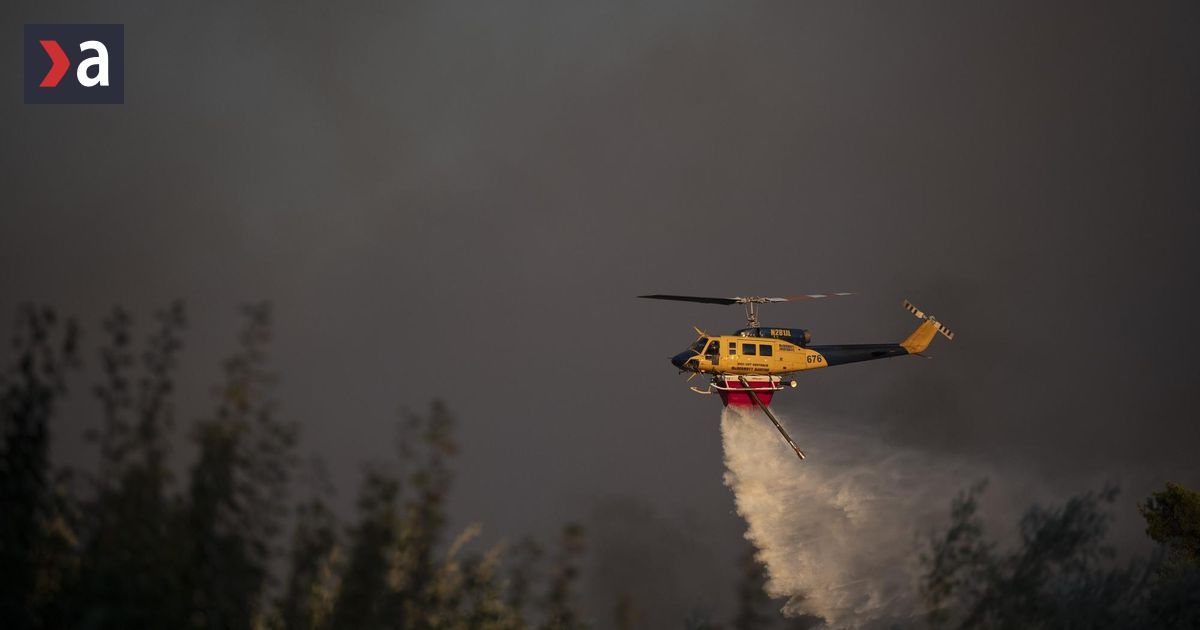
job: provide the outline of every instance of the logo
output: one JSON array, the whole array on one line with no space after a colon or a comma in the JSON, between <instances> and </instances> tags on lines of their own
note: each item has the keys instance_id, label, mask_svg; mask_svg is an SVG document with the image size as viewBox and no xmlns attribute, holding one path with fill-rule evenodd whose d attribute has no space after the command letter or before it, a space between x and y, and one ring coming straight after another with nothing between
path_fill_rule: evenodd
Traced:
<instances>
[{"instance_id":1,"label":"logo","mask_svg":"<svg viewBox=\"0 0 1200 630\"><path fill-rule=\"evenodd\" d=\"M24 103L29 104L120 104L124 102L124 48L122 24L26 24L24 28Z\"/></svg>"}]
</instances>

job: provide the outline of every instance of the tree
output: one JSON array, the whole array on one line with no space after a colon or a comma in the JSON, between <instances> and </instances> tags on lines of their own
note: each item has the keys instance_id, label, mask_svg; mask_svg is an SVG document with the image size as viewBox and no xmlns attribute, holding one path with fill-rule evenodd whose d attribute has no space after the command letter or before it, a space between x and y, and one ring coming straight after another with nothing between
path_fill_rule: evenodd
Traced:
<instances>
[{"instance_id":1,"label":"tree","mask_svg":"<svg viewBox=\"0 0 1200 630\"><path fill-rule=\"evenodd\" d=\"M400 519L398 509L399 481L376 469L369 469L360 488L358 503L359 520L349 533L350 545L347 564L342 575L341 584L333 610L331 626L334 630L368 629L381 627L385 619L384 602L389 592L388 585L392 551L399 537Z\"/></svg>"},{"instance_id":2,"label":"tree","mask_svg":"<svg viewBox=\"0 0 1200 630\"><path fill-rule=\"evenodd\" d=\"M537 575L544 552L541 546L534 539L526 538L518 543L510 553L511 559L507 584L506 604L513 612L515 616L513 627L522 628L529 625L525 611L531 600L536 584Z\"/></svg>"},{"instance_id":3,"label":"tree","mask_svg":"<svg viewBox=\"0 0 1200 630\"><path fill-rule=\"evenodd\" d=\"M20 309L12 345L14 360L0 375L0 502L5 514L0 520L0 619L6 620L6 627L19 630L45 626L73 563L69 554L75 535L62 497L63 489L54 483L48 460L49 421L66 389L66 373L78 365L77 348L78 328L72 320L62 321L52 309L28 306Z\"/></svg>"},{"instance_id":4,"label":"tree","mask_svg":"<svg viewBox=\"0 0 1200 630\"><path fill-rule=\"evenodd\" d=\"M1113 561L1114 551L1103 543L1111 517L1105 508L1116 500L1117 491L1114 487L1073 497L1058 507L1032 506L1021 519L1019 542L1007 551L985 537L983 524L978 512L978 495L984 488L980 484L961 494L952 504L951 521L945 532L931 539L929 551L922 557L927 569L921 584L931 626L951 625L963 628L1200 628L1200 570L1188 560L1191 495L1184 487L1169 488L1142 504L1150 535L1179 551L1164 566L1159 559L1136 560L1122 566Z\"/></svg>"},{"instance_id":5,"label":"tree","mask_svg":"<svg viewBox=\"0 0 1200 630\"><path fill-rule=\"evenodd\" d=\"M419 628L436 627L447 594L438 590L435 556L446 523L445 504L453 479L451 460L458 451L453 435L455 420L443 401L434 399L426 416L409 412L401 426L399 449L410 493L404 505L404 517L393 559L394 590L386 606L401 628Z\"/></svg>"},{"instance_id":6,"label":"tree","mask_svg":"<svg viewBox=\"0 0 1200 630\"><path fill-rule=\"evenodd\" d=\"M288 574L283 597L278 606L279 625L283 628L299 630L317 630L326 626L332 609L336 585L334 579L338 564L339 548L337 544L336 519L320 496L315 496L297 509L296 525L293 533Z\"/></svg>"},{"instance_id":7,"label":"tree","mask_svg":"<svg viewBox=\"0 0 1200 630\"><path fill-rule=\"evenodd\" d=\"M471 580L465 579L454 553L461 544L454 544L442 564L436 560L446 521L445 503L452 481L450 461L457 449L453 436L454 420L444 403L434 400L427 415L407 412L400 426L398 449L402 476L391 475L376 467L369 468L360 491L359 520L350 532L350 548L348 562L333 613L333 628L442 628L461 620L468 597L467 586L481 593L491 587L478 581L484 577L494 580L494 562L474 565ZM490 604L476 602L478 607L487 608Z\"/></svg>"},{"instance_id":8,"label":"tree","mask_svg":"<svg viewBox=\"0 0 1200 630\"><path fill-rule=\"evenodd\" d=\"M294 423L278 420L272 394L275 378L266 368L266 349L270 338L271 312L268 304L257 304L243 308L246 324L238 338L238 350L226 360L215 415L197 423L194 437L199 449L199 459L192 468L186 508L186 539L190 546L186 563L187 594L190 605L189 625L194 628L251 628L260 617L274 541L281 529L289 471L294 465L292 450L297 435Z\"/></svg>"},{"instance_id":9,"label":"tree","mask_svg":"<svg viewBox=\"0 0 1200 630\"><path fill-rule=\"evenodd\" d=\"M468 558L463 564L462 574L464 578L461 582L463 595L461 604L463 612L460 616L462 627L481 630L518 630L525 627L519 610L510 606L505 596L505 586L499 577L503 546L496 545L484 555Z\"/></svg>"},{"instance_id":10,"label":"tree","mask_svg":"<svg viewBox=\"0 0 1200 630\"><path fill-rule=\"evenodd\" d=\"M156 313L151 333L140 339L131 314L116 308L104 321L105 336L100 351L101 380L95 388L101 421L91 437L101 456L96 471L77 471L88 483L85 493L68 492L69 469L54 469L48 460L49 424L66 389L66 373L76 365L77 328L46 309L21 309L10 366L0 370L0 491L0 624L5 628L280 628L325 629L520 630L544 619L546 628L581 628L573 592L583 548L581 528L567 526L549 580L536 569L537 546L519 545L508 567L500 544L480 554L468 548L481 527L468 526L446 547L446 502L453 478L454 418L443 402L434 401L426 414L407 414L401 426L399 474L369 469L360 491L359 517L347 533L348 554L342 551L336 518L319 492L296 507L287 563L275 563L288 509L287 492L294 467L295 424L279 418L273 396L275 377L266 367L271 324L268 305L246 306L236 349L224 363L214 411L194 423L190 436L198 449L181 489L172 484L169 443L175 412L172 401L185 321L183 305L174 303ZM541 603L541 616L527 613Z\"/></svg>"},{"instance_id":11,"label":"tree","mask_svg":"<svg viewBox=\"0 0 1200 630\"><path fill-rule=\"evenodd\" d=\"M167 434L174 418L170 398L185 319L183 305L177 302L156 314L157 327L140 354L133 342L132 319L123 309L117 309L104 321L108 341L101 351L101 364L106 378L95 388L103 410L101 430L93 436L101 451L100 471L93 479L93 496L81 504L82 518L87 524L80 534L80 572L71 594L69 608L77 614L71 624L97 628L180 627L186 620L186 601L179 596L178 501L167 495L170 473L166 466Z\"/></svg>"},{"instance_id":12,"label":"tree","mask_svg":"<svg viewBox=\"0 0 1200 630\"><path fill-rule=\"evenodd\" d=\"M1152 590L1146 602L1145 620L1159 627L1190 628L1200 627L1200 493L1178 484L1168 482L1164 491L1155 492L1138 507L1147 524L1146 533L1153 540L1159 543L1162 549L1162 560L1152 580Z\"/></svg>"},{"instance_id":13,"label":"tree","mask_svg":"<svg viewBox=\"0 0 1200 630\"><path fill-rule=\"evenodd\" d=\"M1189 489L1177 483L1167 482L1165 490L1154 493L1139 506L1139 511L1147 523L1146 535L1166 548L1167 560L1164 568L1168 570L1183 570L1200 566L1200 493Z\"/></svg>"},{"instance_id":14,"label":"tree","mask_svg":"<svg viewBox=\"0 0 1200 630\"><path fill-rule=\"evenodd\" d=\"M584 549L584 530L579 524L567 524L562 529L556 563L552 570L547 598L545 603L546 617L543 627L547 630L571 630L584 627L575 609L574 598L574 589L580 573L579 561Z\"/></svg>"}]
</instances>

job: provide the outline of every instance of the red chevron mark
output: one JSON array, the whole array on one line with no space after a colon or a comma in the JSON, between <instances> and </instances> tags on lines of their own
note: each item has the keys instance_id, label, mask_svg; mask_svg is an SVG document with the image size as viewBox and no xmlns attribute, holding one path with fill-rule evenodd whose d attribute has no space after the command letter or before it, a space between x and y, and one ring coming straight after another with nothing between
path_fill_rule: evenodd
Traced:
<instances>
[{"instance_id":1,"label":"red chevron mark","mask_svg":"<svg viewBox=\"0 0 1200 630\"><path fill-rule=\"evenodd\" d=\"M39 87L53 87L57 86L65 74L70 65L69 59L56 41L52 40L39 40L40 44L54 63L41 82Z\"/></svg>"}]
</instances>

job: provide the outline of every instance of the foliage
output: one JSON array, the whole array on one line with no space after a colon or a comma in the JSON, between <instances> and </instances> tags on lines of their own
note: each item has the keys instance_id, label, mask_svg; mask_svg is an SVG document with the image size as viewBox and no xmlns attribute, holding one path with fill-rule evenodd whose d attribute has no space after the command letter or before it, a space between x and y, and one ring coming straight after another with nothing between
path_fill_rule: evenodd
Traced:
<instances>
[{"instance_id":1,"label":"foliage","mask_svg":"<svg viewBox=\"0 0 1200 630\"><path fill-rule=\"evenodd\" d=\"M293 533L289 559L289 569L284 594L276 606L274 626L308 630L326 627L338 588L337 573L339 565L339 549L334 515L320 497L314 497L297 509L297 522Z\"/></svg>"},{"instance_id":2,"label":"foliage","mask_svg":"<svg viewBox=\"0 0 1200 630\"><path fill-rule=\"evenodd\" d=\"M48 622L64 583L73 569L74 561L67 551L76 543L69 506L61 478L56 479L48 465L49 421L66 390L66 374L77 365L78 328L72 320L62 321L53 310L28 306L19 310L15 335L11 342L13 360L0 375L0 497L5 515L0 520L0 617L6 627L20 629L42 626Z\"/></svg>"},{"instance_id":3,"label":"foliage","mask_svg":"<svg viewBox=\"0 0 1200 630\"><path fill-rule=\"evenodd\" d=\"M562 530L556 562L551 574L550 585L545 607L546 611L546 618L542 627L547 630L570 630L583 627L574 606L574 587L580 575L579 562L584 550L584 531L581 525L568 523Z\"/></svg>"},{"instance_id":4,"label":"foliage","mask_svg":"<svg viewBox=\"0 0 1200 630\"><path fill-rule=\"evenodd\" d=\"M480 529L474 525L446 541L446 501L453 482L454 418L444 403L435 400L426 414L406 413L400 425L396 473L383 466L368 468L359 491L358 518L344 531L320 492L290 508L287 497L296 466L297 425L280 415L273 394L277 379L267 364L272 315L268 304L246 305L234 352L224 361L212 411L194 422L188 434L197 454L180 488L167 464L175 418L173 395L186 318L183 305L176 302L156 313L150 334L139 340L133 315L119 308L104 319L99 364L102 377L94 389L101 422L88 436L101 455L95 471L52 469L48 455L50 423L66 390L68 372L77 365L78 327L45 309L20 310L11 363L0 375L0 495L6 512L0 526L0 624L5 628L298 628L313 630L393 628L503 630L582 627L573 599L584 535L578 526L565 527L556 562L542 572L540 547L528 540L516 546L508 563L500 545L480 553L465 551ZM77 476L83 491L68 491Z\"/></svg>"},{"instance_id":5,"label":"foliage","mask_svg":"<svg viewBox=\"0 0 1200 630\"><path fill-rule=\"evenodd\" d=\"M1156 492L1138 507L1147 524L1146 533L1150 538L1166 547L1167 559L1164 569L1175 571L1194 569L1200 564L1200 493L1176 483L1167 482L1165 490Z\"/></svg>"},{"instance_id":6,"label":"foliage","mask_svg":"<svg viewBox=\"0 0 1200 630\"><path fill-rule=\"evenodd\" d=\"M1168 580L1155 577L1158 560L1117 565L1112 549L1103 544L1111 517L1104 507L1114 502L1118 491L1112 487L1074 497L1061 506L1048 508L1035 505L1021 518L1019 540L1012 549L1002 550L998 544L985 538L978 498L983 489L982 483L961 494L952 504L951 521L945 532L931 539L929 551L923 557L926 569L922 585L930 625L969 628L1080 628L1195 627L1200 621L1200 590L1192 589L1198 582L1195 567Z\"/></svg>"},{"instance_id":7,"label":"foliage","mask_svg":"<svg viewBox=\"0 0 1200 630\"><path fill-rule=\"evenodd\" d=\"M91 497L80 502L79 537L79 568L61 616L72 625L100 627L161 627L182 625L181 612L186 603L180 595L177 546L179 506L167 493L171 477L165 463L168 449L166 438L173 421L170 397L185 318L182 304L176 303L157 313L155 330L140 353L133 347L131 315L118 308L106 319L104 327L108 339L100 354L104 378L94 391L102 406L102 426L92 439L98 444L101 456L98 474L91 479ZM158 602L156 606L144 606L147 601ZM140 366L140 376L130 373Z\"/></svg>"}]
</instances>

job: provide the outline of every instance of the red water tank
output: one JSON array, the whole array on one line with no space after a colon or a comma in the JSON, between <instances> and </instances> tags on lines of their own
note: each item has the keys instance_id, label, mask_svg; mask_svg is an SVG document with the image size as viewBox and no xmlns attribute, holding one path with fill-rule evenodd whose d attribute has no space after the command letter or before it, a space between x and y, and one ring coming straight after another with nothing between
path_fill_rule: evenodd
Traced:
<instances>
[{"instance_id":1,"label":"red water tank","mask_svg":"<svg viewBox=\"0 0 1200 630\"><path fill-rule=\"evenodd\" d=\"M769 405L775 392L783 388L780 377L767 376L747 376L726 375L718 377L715 383L724 406L745 407L751 407L756 406L747 389L752 389L763 405ZM745 383L741 380L745 378Z\"/></svg>"}]
</instances>

